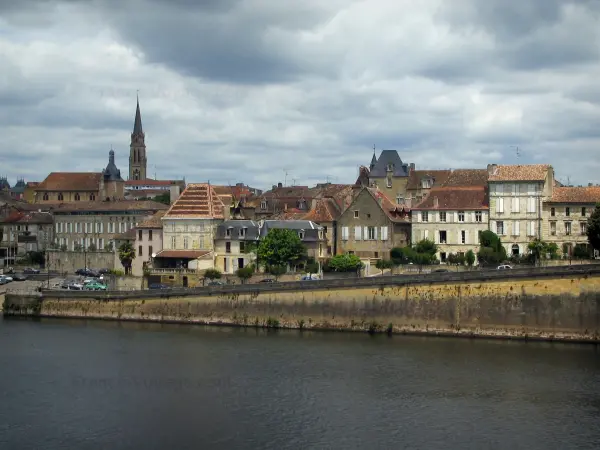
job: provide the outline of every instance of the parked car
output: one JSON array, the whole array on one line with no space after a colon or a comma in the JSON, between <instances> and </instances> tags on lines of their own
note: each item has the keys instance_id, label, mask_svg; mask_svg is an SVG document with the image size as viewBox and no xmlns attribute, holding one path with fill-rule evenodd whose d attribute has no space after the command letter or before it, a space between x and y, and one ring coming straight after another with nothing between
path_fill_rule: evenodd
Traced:
<instances>
[{"instance_id":1,"label":"parked car","mask_svg":"<svg viewBox=\"0 0 600 450\"><path fill-rule=\"evenodd\" d=\"M95 281L83 285L83 289L86 290L90 290L94 291L107 290L107 289L106 285L100 283Z\"/></svg>"},{"instance_id":2,"label":"parked car","mask_svg":"<svg viewBox=\"0 0 600 450\"><path fill-rule=\"evenodd\" d=\"M110 273L110 269L104 268L101 269L99 269L98 272L101 276L102 275L109 274Z\"/></svg>"},{"instance_id":3,"label":"parked car","mask_svg":"<svg viewBox=\"0 0 600 450\"><path fill-rule=\"evenodd\" d=\"M221 286L225 284L223 282L214 280L206 284L209 286Z\"/></svg>"},{"instance_id":4,"label":"parked car","mask_svg":"<svg viewBox=\"0 0 600 450\"><path fill-rule=\"evenodd\" d=\"M40 274L40 270L39 269L29 268L25 268L23 271L24 274Z\"/></svg>"},{"instance_id":5,"label":"parked car","mask_svg":"<svg viewBox=\"0 0 600 450\"><path fill-rule=\"evenodd\" d=\"M15 274L17 275L13 275L13 281L25 281L29 278L25 275Z\"/></svg>"},{"instance_id":6,"label":"parked car","mask_svg":"<svg viewBox=\"0 0 600 450\"><path fill-rule=\"evenodd\" d=\"M170 287L168 285L160 283L154 283L149 285L149 289L169 289Z\"/></svg>"},{"instance_id":7,"label":"parked car","mask_svg":"<svg viewBox=\"0 0 600 450\"><path fill-rule=\"evenodd\" d=\"M318 281L318 279L314 278L313 279L310 275L306 275L301 278L301 281Z\"/></svg>"},{"instance_id":8,"label":"parked car","mask_svg":"<svg viewBox=\"0 0 600 450\"><path fill-rule=\"evenodd\" d=\"M513 268L510 265L504 264L505 265L501 265L497 267L497 270L510 270Z\"/></svg>"},{"instance_id":9,"label":"parked car","mask_svg":"<svg viewBox=\"0 0 600 450\"><path fill-rule=\"evenodd\" d=\"M431 272L433 273L446 273L450 272L450 270L445 268L439 268L441 269L436 269Z\"/></svg>"},{"instance_id":10,"label":"parked car","mask_svg":"<svg viewBox=\"0 0 600 450\"><path fill-rule=\"evenodd\" d=\"M2 275L0 277L4 278L7 282L11 282L13 281L13 277L12 276Z\"/></svg>"},{"instance_id":11,"label":"parked car","mask_svg":"<svg viewBox=\"0 0 600 450\"><path fill-rule=\"evenodd\" d=\"M69 290L81 290L83 289L83 285L81 283L75 282L73 282L69 284L68 287Z\"/></svg>"},{"instance_id":12,"label":"parked car","mask_svg":"<svg viewBox=\"0 0 600 450\"><path fill-rule=\"evenodd\" d=\"M266 278L261 280L260 279L259 283L271 283L275 282L275 280L271 278Z\"/></svg>"},{"instance_id":13,"label":"parked car","mask_svg":"<svg viewBox=\"0 0 600 450\"><path fill-rule=\"evenodd\" d=\"M0 285L8 284L9 282L6 277L2 276L0 276Z\"/></svg>"}]
</instances>

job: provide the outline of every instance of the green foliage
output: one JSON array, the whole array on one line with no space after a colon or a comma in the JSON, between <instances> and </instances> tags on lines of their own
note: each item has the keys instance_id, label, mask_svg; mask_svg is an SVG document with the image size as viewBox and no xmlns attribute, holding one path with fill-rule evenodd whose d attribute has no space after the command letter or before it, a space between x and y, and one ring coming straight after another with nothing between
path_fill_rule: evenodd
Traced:
<instances>
[{"instance_id":1,"label":"green foliage","mask_svg":"<svg viewBox=\"0 0 600 450\"><path fill-rule=\"evenodd\" d=\"M60 246L60 251L65 252L68 250L67 246L68 245L64 244Z\"/></svg>"},{"instance_id":2,"label":"green foliage","mask_svg":"<svg viewBox=\"0 0 600 450\"><path fill-rule=\"evenodd\" d=\"M135 250L130 242L124 242L119 246L118 253L119 259L121 263L125 270L126 275L131 273L131 265L133 260L136 256Z\"/></svg>"},{"instance_id":3,"label":"green foliage","mask_svg":"<svg viewBox=\"0 0 600 450\"><path fill-rule=\"evenodd\" d=\"M465 265L466 261L466 257L465 255L461 253L455 254L452 253L447 256L447 262L452 265L462 266Z\"/></svg>"},{"instance_id":4,"label":"green foliage","mask_svg":"<svg viewBox=\"0 0 600 450\"><path fill-rule=\"evenodd\" d=\"M482 264L497 264L505 261L507 257L506 250L503 246L499 237L491 231L486 230L479 233L480 248L477 257L478 261Z\"/></svg>"},{"instance_id":5,"label":"green foliage","mask_svg":"<svg viewBox=\"0 0 600 450\"><path fill-rule=\"evenodd\" d=\"M587 235L589 243L593 249L600 250L600 204L597 204L587 223Z\"/></svg>"},{"instance_id":6,"label":"green foliage","mask_svg":"<svg viewBox=\"0 0 600 450\"><path fill-rule=\"evenodd\" d=\"M105 243L104 249L105 251L112 252L113 250L113 244L114 243L110 242L106 244Z\"/></svg>"},{"instance_id":7,"label":"green foliage","mask_svg":"<svg viewBox=\"0 0 600 450\"><path fill-rule=\"evenodd\" d=\"M125 274L125 272L121 270L117 269L112 269L108 272L111 274L117 276L124 276Z\"/></svg>"},{"instance_id":8,"label":"green foliage","mask_svg":"<svg viewBox=\"0 0 600 450\"><path fill-rule=\"evenodd\" d=\"M395 266L400 266L398 265L404 264L408 262L406 258L402 248L398 247L395 247L391 249L390 254L390 258L392 262Z\"/></svg>"},{"instance_id":9,"label":"green foliage","mask_svg":"<svg viewBox=\"0 0 600 450\"><path fill-rule=\"evenodd\" d=\"M314 262L309 262L307 263L305 268L305 272L309 274L319 273L319 265L318 263L313 261Z\"/></svg>"},{"instance_id":10,"label":"green foliage","mask_svg":"<svg viewBox=\"0 0 600 450\"><path fill-rule=\"evenodd\" d=\"M548 243L540 239L536 238L529 243L528 246L529 253L534 263L538 263L544 259L554 259L558 257L558 247L556 243Z\"/></svg>"},{"instance_id":11,"label":"green foliage","mask_svg":"<svg viewBox=\"0 0 600 450\"><path fill-rule=\"evenodd\" d=\"M588 259L591 257L591 253L587 245L583 244L577 244L574 248L573 253L573 257L577 259Z\"/></svg>"},{"instance_id":12,"label":"green foliage","mask_svg":"<svg viewBox=\"0 0 600 450\"><path fill-rule=\"evenodd\" d=\"M236 274L236 275L241 281L243 285L247 280L251 278L254 272L254 267L251 265L245 267L237 269Z\"/></svg>"},{"instance_id":13,"label":"green foliage","mask_svg":"<svg viewBox=\"0 0 600 450\"><path fill-rule=\"evenodd\" d=\"M273 275L276 279L287 272L287 266L281 265L269 265L271 266L267 266L266 270L269 274Z\"/></svg>"},{"instance_id":14,"label":"green foliage","mask_svg":"<svg viewBox=\"0 0 600 450\"><path fill-rule=\"evenodd\" d=\"M154 201L168 205L170 205L170 192L165 192L165 193L158 195L153 198Z\"/></svg>"},{"instance_id":15,"label":"green foliage","mask_svg":"<svg viewBox=\"0 0 600 450\"><path fill-rule=\"evenodd\" d=\"M296 231L288 229L271 229L265 237L261 241L258 247L258 258L263 265L267 266L282 266L293 265L306 258L306 249Z\"/></svg>"},{"instance_id":16,"label":"green foliage","mask_svg":"<svg viewBox=\"0 0 600 450\"><path fill-rule=\"evenodd\" d=\"M273 328L275 329L280 327L280 323L279 320L271 317L269 317L266 322L266 324L265 324L267 328Z\"/></svg>"},{"instance_id":17,"label":"green foliage","mask_svg":"<svg viewBox=\"0 0 600 450\"><path fill-rule=\"evenodd\" d=\"M469 267L473 267L474 264L476 260L476 257L473 251L472 250L468 250L465 255L465 259L466 263Z\"/></svg>"},{"instance_id":18,"label":"green foliage","mask_svg":"<svg viewBox=\"0 0 600 450\"><path fill-rule=\"evenodd\" d=\"M382 274L385 269L390 269L393 267L393 263L391 260L379 259L376 263L376 268L380 270L381 270Z\"/></svg>"},{"instance_id":19,"label":"green foliage","mask_svg":"<svg viewBox=\"0 0 600 450\"><path fill-rule=\"evenodd\" d=\"M96 244L92 242L88 247L88 250L91 251L96 251L97 249Z\"/></svg>"},{"instance_id":20,"label":"green foliage","mask_svg":"<svg viewBox=\"0 0 600 450\"><path fill-rule=\"evenodd\" d=\"M436 261L437 245L433 242L427 239L423 239L415 244L413 247L403 247L401 250L403 254L403 259L408 262L421 266L425 265L432 264Z\"/></svg>"},{"instance_id":21,"label":"green foliage","mask_svg":"<svg viewBox=\"0 0 600 450\"><path fill-rule=\"evenodd\" d=\"M82 251L83 249L83 248L80 243L75 243L73 249L74 247L74 251Z\"/></svg>"},{"instance_id":22,"label":"green foliage","mask_svg":"<svg viewBox=\"0 0 600 450\"><path fill-rule=\"evenodd\" d=\"M26 258L28 262L29 263L35 265L44 265L45 261L45 252L39 251L28 251L27 254Z\"/></svg>"},{"instance_id":23,"label":"green foliage","mask_svg":"<svg viewBox=\"0 0 600 450\"><path fill-rule=\"evenodd\" d=\"M337 255L331 258L329 262L329 267L332 271L339 272L355 272L361 269L363 265L359 257L355 255L351 254L343 254L341 255Z\"/></svg>"},{"instance_id":24,"label":"green foliage","mask_svg":"<svg viewBox=\"0 0 600 450\"><path fill-rule=\"evenodd\" d=\"M206 278L211 280L220 279L222 275L220 271L217 269L207 269L204 274L204 278Z\"/></svg>"}]
</instances>

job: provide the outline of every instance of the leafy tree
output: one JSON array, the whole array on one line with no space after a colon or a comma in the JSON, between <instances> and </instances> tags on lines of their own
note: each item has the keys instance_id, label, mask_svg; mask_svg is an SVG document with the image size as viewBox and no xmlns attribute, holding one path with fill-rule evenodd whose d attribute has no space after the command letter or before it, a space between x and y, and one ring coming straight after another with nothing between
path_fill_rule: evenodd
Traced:
<instances>
[{"instance_id":1,"label":"leafy tree","mask_svg":"<svg viewBox=\"0 0 600 450\"><path fill-rule=\"evenodd\" d=\"M346 254L337 255L331 258L329 262L329 266L333 271L338 272L358 272L363 266L363 265L359 257L355 255L346 253Z\"/></svg>"},{"instance_id":2,"label":"leafy tree","mask_svg":"<svg viewBox=\"0 0 600 450\"><path fill-rule=\"evenodd\" d=\"M544 259L555 259L558 255L558 247L556 243L548 243L540 239L536 238L528 244L528 250L535 264L539 264L540 261Z\"/></svg>"},{"instance_id":3,"label":"leafy tree","mask_svg":"<svg viewBox=\"0 0 600 450\"><path fill-rule=\"evenodd\" d=\"M383 274L384 270L393 267L393 263L391 260L379 259L376 263L376 268L380 270L381 270L383 276Z\"/></svg>"},{"instance_id":4,"label":"leafy tree","mask_svg":"<svg viewBox=\"0 0 600 450\"><path fill-rule=\"evenodd\" d=\"M584 244L576 244L573 251L573 257L577 259L586 259L590 258L590 252L588 247Z\"/></svg>"},{"instance_id":5,"label":"leafy tree","mask_svg":"<svg viewBox=\"0 0 600 450\"><path fill-rule=\"evenodd\" d=\"M251 278L252 277L254 272L254 268L251 264L247 266L242 268L237 269L236 274L236 276L240 279L242 284L245 284L247 280Z\"/></svg>"},{"instance_id":6,"label":"leafy tree","mask_svg":"<svg viewBox=\"0 0 600 450\"><path fill-rule=\"evenodd\" d=\"M81 244L79 243L75 243L73 249L74 247L74 251L82 251L83 248Z\"/></svg>"},{"instance_id":7,"label":"leafy tree","mask_svg":"<svg viewBox=\"0 0 600 450\"><path fill-rule=\"evenodd\" d=\"M447 260L448 264L452 265L457 264L457 256L458 255L451 253L447 255Z\"/></svg>"},{"instance_id":8,"label":"leafy tree","mask_svg":"<svg viewBox=\"0 0 600 450\"><path fill-rule=\"evenodd\" d=\"M477 254L478 261L482 264L496 264L505 261L507 257L506 250L502 244L500 238L496 234L488 230L486 230L479 233L480 248Z\"/></svg>"},{"instance_id":9,"label":"leafy tree","mask_svg":"<svg viewBox=\"0 0 600 450\"><path fill-rule=\"evenodd\" d=\"M153 198L154 201L168 205L170 205L170 192L165 192L165 193L158 195Z\"/></svg>"},{"instance_id":10,"label":"leafy tree","mask_svg":"<svg viewBox=\"0 0 600 450\"><path fill-rule=\"evenodd\" d=\"M244 248L244 253L252 255L251 259L252 261L252 266L256 271L258 268L258 243L254 241L245 241Z\"/></svg>"},{"instance_id":11,"label":"leafy tree","mask_svg":"<svg viewBox=\"0 0 600 450\"><path fill-rule=\"evenodd\" d=\"M266 272L274 276L276 280L282 275L286 273L287 271L287 265L271 265L266 267Z\"/></svg>"},{"instance_id":12,"label":"leafy tree","mask_svg":"<svg viewBox=\"0 0 600 450\"><path fill-rule=\"evenodd\" d=\"M258 247L258 259L266 266L284 266L293 265L306 258L306 249L296 231L288 229L271 229L268 233L261 241Z\"/></svg>"},{"instance_id":13,"label":"leafy tree","mask_svg":"<svg viewBox=\"0 0 600 450\"><path fill-rule=\"evenodd\" d=\"M320 266L319 265L314 259L315 258L310 258L312 259L308 260L305 268L305 272L310 275L319 273Z\"/></svg>"},{"instance_id":14,"label":"leafy tree","mask_svg":"<svg viewBox=\"0 0 600 450\"><path fill-rule=\"evenodd\" d=\"M88 251L96 251L97 249L96 244L92 242L88 247Z\"/></svg>"},{"instance_id":15,"label":"leafy tree","mask_svg":"<svg viewBox=\"0 0 600 450\"><path fill-rule=\"evenodd\" d=\"M104 247L104 250L108 252L112 252L113 250L113 244L112 242L108 242Z\"/></svg>"},{"instance_id":16,"label":"leafy tree","mask_svg":"<svg viewBox=\"0 0 600 450\"><path fill-rule=\"evenodd\" d=\"M130 242L125 242L120 245L118 250L119 254L118 255L121 263L125 270L126 275L131 273L131 265L133 260L136 256L135 250Z\"/></svg>"},{"instance_id":17,"label":"leafy tree","mask_svg":"<svg viewBox=\"0 0 600 450\"><path fill-rule=\"evenodd\" d=\"M472 250L468 250L465 255L466 264L470 267L473 267L474 264L476 259L474 252Z\"/></svg>"},{"instance_id":18,"label":"leafy tree","mask_svg":"<svg viewBox=\"0 0 600 450\"><path fill-rule=\"evenodd\" d=\"M596 205L595 209L588 220L587 225L587 233L588 241L592 248L600 251L600 203Z\"/></svg>"},{"instance_id":19,"label":"leafy tree","mask_svg":"<svg viewBox=\"0 0 600 450\"><path fill-rule=\"evenodd\" d=\"M423 239L415 244L414 247L404 247L401 249L404 255L405 260L419 266L419 270L421 270L423 265L433 264L436 261L437 245L433 242L427 239Z\"/></svg>"},{"instance_id":20,"label":"leafy tree","mask_svg":"<svg viewBox=\"0 0 600 450\"><path fill-rule=\"evenodd\" d=\"M45 253L41 251L30 251L28 252L27 253L27 260L28 260L30 264L38 265L42 265L42 267L45 263Z\"/></svg>"},{"instance_id":21,"label":"leafy tree","mask_svg":"<svg viewBox=\"0 0 600 450\"><path fill-rule=\"evenodd\" d=\"M220 271L217 269L207 269L204 274L204 278L211 280L220 279L222 275Z\"/></svg>"}]
</instances>

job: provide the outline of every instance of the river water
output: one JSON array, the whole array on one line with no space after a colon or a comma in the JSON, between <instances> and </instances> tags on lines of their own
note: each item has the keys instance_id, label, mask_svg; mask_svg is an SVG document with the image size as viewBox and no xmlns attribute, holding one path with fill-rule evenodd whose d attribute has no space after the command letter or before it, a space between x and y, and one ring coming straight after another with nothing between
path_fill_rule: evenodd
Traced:
<instances>
[{"instance_id":1,"label":"river water","mask_svg":"<svg viewBox=\"0 0 600 450\"><path fill-rule=\"evenodd\" d=\"M0 449L301 449L600 449L600 351L592 346L413 337L263 330L49 319L40 321L0 319Z\"/></svg>"}]
</instances>

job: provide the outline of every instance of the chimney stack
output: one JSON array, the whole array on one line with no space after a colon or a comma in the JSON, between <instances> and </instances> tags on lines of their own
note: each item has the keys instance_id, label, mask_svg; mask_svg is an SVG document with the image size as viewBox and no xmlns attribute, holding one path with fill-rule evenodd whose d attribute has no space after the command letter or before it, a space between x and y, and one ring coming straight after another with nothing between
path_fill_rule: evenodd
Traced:
<instances>
[{"instance_id":1,"label":"chimney stack","mask_svg":"<svg viewBox=\"0 0 600 450\"><path fill-rule=\"evenodd\" d=\"M434 196L433 201L433 205L435 209L439 208L439 200L437 196Z\"/></svg>"},{"instance_id":2,"label":"chimney stack","mask_svg":"<svg viewBox=\"0 0 600 450\"><path fill-rule=\"evenodd\" d=\"M496 175L498 167L497 164L488 164L487 166L488 174L489 176Z\"/></svg>"},{"instance_id":3,"label":"chimney stack","mask_svg":"<svg viewBox=\"0 0 600 450\"><path fill-rule=\"evenodd\" d=\"M415 171L415 163L410 163L410 171L413 172Z\"/></svg>"},{"instance_id":4,"label":"chimney stack","mask_svg":"<svg viewBox=\"0 0 600 450\"><path fill-rule=\"evenodd\" d=\"M278 188L282 188L283 186L283 185L280 181L277 186Z\"/></svg>"}]
</instances>

